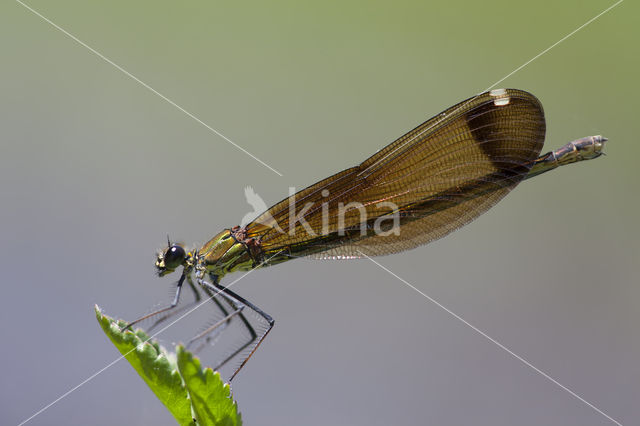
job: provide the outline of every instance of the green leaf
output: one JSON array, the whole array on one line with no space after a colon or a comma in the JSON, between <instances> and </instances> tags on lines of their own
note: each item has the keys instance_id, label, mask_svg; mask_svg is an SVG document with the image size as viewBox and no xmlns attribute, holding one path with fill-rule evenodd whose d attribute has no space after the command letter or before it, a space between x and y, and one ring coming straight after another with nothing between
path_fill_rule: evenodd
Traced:
<instances>
[{"instance_id":1,"label":"green leaf","mask_svg":"<svg viewBox=\"0 0 640 426\"><path fill-rule=\"evenodd\" d=\"M129 330L122 332L121 329L126 326L126 322L115 320L102 314L97 305L95 309L97 318L104 332L120 352L129 362L158 398L168 409L180 425L194 425L191 410L191 406L186 389L183 384L175 362L175 355L169 354L155 342L150 342L148 336L141 329L133 332Z\"/></svg>"},{"instance_id":2,"label":"green leaf","mask_svg":"<svg viewBox=\"0 0 640 426\"><path fill-rule=\"evenodd\" d=\"M230 387L221 380L220 375L207 368L203 370L199 360L181 346L178 347L178 355L172 352L168 352L156 342L149 340L149 336L143 331L138 329L134 331L121 331L127 322L117 321L103 314L97 305L95 309L97 319L105 333L120 352L129 362L147 384L157 397L168 409L180 425L241 426L241 420L236 403L231 399Z\"/></svg>"},{"instance_id":3,"label":"green leaf","mask_svg":"<svg viewBox=\"0 0 640 426\"><path fill-rule=\"evenodd\" d=\"M230 426L241 425L241 417L238 412L236 402L232 399L229 385L223 383L218 373L209 368L202 369L199 359L179 345L177 349L177 362L178 368L191 398L193 411L198 424L204 426Z\"/></svg>"}]
</instances>

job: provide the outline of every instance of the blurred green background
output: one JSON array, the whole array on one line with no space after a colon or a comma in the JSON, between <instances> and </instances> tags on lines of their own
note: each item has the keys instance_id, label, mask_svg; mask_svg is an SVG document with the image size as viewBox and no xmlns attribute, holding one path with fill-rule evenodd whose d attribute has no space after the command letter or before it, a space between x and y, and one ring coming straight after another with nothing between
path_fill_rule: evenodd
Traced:
<instances>
[{"instance_id":1,"label":"blurred green background","mask_svg":"<svg viewBox=\"0 0 640 426\"><path fill-rule=\"evenodd\" d=\"M202 244L224 227L235 225L250 209L243 196L248 184L270 204L287 196L289 186L301 188L360 161L432 115L483 90L614 3L607 1L521 2L505 1L191 2L59 1L29 0L30 6L284 174L279 177L13 0L0 3L0 198L0 270L2 274L0 424L17 424L119 356L95 323L92 305L98 302L109 314L131 319L170 298L172 279L153 276L154 253L171 237L192 244ZM529 90L542 101L547 115L547 151L581 136L605 134L608 157L558 170L525 183L480 219L444 240L378 261L623 424L634 424L640 416L640 340L637 326L640 322L638 116L639 6L628 0L498 85ZM253 273L233 288L274 316L277 327L232 385L247 425L548 425L605 425L611 422L367 260L344 262L299 261ZM32 420L31 425L173 424L170 416L127 364L121 361Z\"/></svg>"}]
</instances>

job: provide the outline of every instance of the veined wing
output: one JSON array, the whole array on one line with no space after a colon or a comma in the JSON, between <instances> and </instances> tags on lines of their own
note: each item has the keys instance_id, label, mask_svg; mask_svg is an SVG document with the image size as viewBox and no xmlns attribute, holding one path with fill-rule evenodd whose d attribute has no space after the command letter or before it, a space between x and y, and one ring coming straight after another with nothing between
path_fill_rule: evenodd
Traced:
<instances>
[{"instance_id":1,"label":"veined wing","mask_svg":"<svg viewBox=\"0 0 640 426\"><path fill-rule=\"evenodd\" d=\"M500 200L526 176L540 152L544 141L545 123L542 106L534 96L526 92L513 89L500 89L484 93L455 105L404 135L360 164L325 179L276 204L246 227L248 236L258 238L266 254L282 250L290 256L349 257L390 254L415 247L442 237L476 218Z\"/></svg>"}]
</instances>

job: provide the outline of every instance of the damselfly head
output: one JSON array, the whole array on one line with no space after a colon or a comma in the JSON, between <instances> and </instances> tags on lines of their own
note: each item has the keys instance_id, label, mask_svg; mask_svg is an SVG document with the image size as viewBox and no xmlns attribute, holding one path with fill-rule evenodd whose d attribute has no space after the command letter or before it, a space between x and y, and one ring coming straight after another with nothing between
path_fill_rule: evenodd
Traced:
<instances>
[{"instance_id":1,"label":"damselfly head","mask_svg":"<svg viewBox=\"0 0 640 426\"><path fill-rule=\"evenodd\" d=\"M157 254L157 259L155 265L158 270L159 276L163 276L172 272L177 268L185 263L187 256L185 248L178 244L170 244L167 248Z\"/></svg>"}]
</instances>

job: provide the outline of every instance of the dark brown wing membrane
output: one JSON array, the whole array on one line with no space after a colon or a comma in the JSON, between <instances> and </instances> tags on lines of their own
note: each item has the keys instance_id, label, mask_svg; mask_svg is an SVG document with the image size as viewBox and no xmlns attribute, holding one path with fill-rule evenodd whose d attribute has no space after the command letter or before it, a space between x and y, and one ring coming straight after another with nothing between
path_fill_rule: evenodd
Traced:
<instances>
[{"instance_id":1,"label":"dark brown wing membrane","mask_svg":"<svg viewBox=\"0 0 640 426\"><path fill-rule=\"evenodd\" d=\"M412 248L442 237L476 218L500 200L525 177L542 148L545 131L544 113L539 101L529 93L513 89L499 89L476 96L460 103L427 121L378 152L358 166L345 170L315 184L276 204L247 226L248 236L260 238L266 254L282 250L288 255L342 258L389 254ZM399 226L394 233L390 227L394 224ZM389 214L397 214L395 223Z\"/></svg>"}]
</instances>

